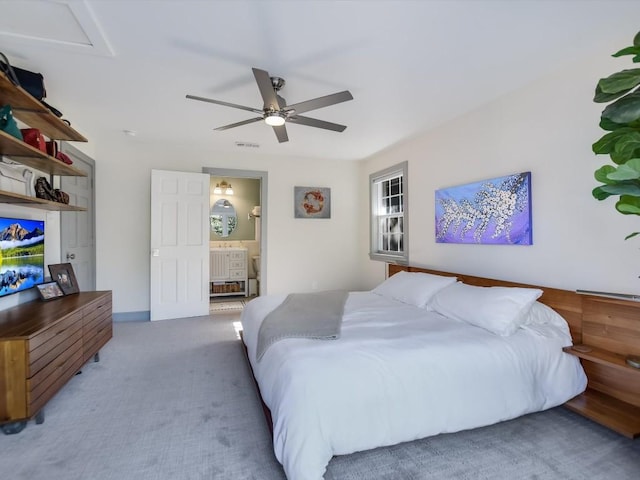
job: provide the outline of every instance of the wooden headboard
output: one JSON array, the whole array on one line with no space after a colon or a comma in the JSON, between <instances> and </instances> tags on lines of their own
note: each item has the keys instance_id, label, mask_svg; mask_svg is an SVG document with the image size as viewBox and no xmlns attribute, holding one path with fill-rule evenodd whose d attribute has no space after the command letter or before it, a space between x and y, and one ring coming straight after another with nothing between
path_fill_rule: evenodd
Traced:
<instances>
[{"instance_id":1,"label":"wooden headboard","mask_svg":"<svg viewBox=\"0 0 640 480\"><path fill-rule=\"evenodd\" d=\"M640 302L592 295L584 295L571 291L441 271L426 268L388 264L388 276L400 271L421 272L454 277L467 284L478 286L534 287L544 291L539 301L556 310L569 323L574 345L583 344L584 350L568 347L564 348L566 352L580 357L588 379L588 388L584 393L566 403L567 407L632 439L640 436L640 370L627 365L626 356L640 356Z\"/></svg>"}]
</instances>

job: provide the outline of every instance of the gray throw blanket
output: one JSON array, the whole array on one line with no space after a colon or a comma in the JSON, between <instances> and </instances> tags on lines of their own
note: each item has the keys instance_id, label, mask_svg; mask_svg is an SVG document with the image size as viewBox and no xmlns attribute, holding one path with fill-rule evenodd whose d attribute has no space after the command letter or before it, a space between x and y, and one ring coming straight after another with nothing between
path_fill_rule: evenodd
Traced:
<instances>
[{"instance_id":1,"label":"gray throw blanket","mask_svg":"<svg viewBox=\"0 0 640 480\"><path fill-rule=\"evenodd\" d=\"M260 360L269 346L278 341L287 338L304 338L329 340L339 338L344 307L348 295L347 291L323 291L325 292L291 294L274 310L267 315L261 324L258 335L257 352L257 359Z\"/></svg>"}]
</instances>

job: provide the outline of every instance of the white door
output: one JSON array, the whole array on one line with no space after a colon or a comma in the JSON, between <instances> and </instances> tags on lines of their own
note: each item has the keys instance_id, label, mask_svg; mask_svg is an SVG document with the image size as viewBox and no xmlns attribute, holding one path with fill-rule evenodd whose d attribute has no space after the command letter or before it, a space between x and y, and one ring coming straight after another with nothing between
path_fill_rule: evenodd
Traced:
<instances>
[{"instance_id":1,"label":"white door","mask_svg":"<svg viewBox=\"0 0 640 480\"><path fill-rule=\"evenodd\" d=\"M92 291L96 289L95 256L95 227L94 204L94 181L95 161L89 157L65 142L61 142L61 150L73 159L73 166L87 173L87 177L69 176L60 176L60 189L69 194L71 204L78 206L85 207L88 211L80 212L62 212L60 216L61 228L61 262L71 264L81 291Z\"/></svg>"},{"instance_id":2,"label":"white door","mask_svg":"<svg viewBox=\"0 0 640 480\"><path fill-rule=\"evenodd\" d=\"M209 271L209 188L210 176L206 174L156 170L151 171L151 248L150 271L150 319L154 320L209 315L209 293L208 289Z\"/></svg>"}]
</instances>

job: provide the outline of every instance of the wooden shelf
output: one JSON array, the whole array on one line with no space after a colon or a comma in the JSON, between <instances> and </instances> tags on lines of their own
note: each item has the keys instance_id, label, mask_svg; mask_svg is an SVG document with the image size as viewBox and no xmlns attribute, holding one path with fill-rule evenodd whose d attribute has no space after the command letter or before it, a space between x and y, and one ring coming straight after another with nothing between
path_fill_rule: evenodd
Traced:
<instances>
[{"instance_id":1,"label":"wooden shelf","mask_svg":"<svg viewBox=\"0 0 640 480\"><path fill-rule=\"evenodd\" d=\"M629 366L626 362L626 357L606 350L584 345L586 347L592 349L588 352L581 352L572 347L564 347L562 350L583 359L618 369L621 369L627 372L634 372L640 375L640 369Z\"/></svg>"},{"instance_id":2,"label":"wooden shelf","mask_svg":"<svg viewBox=\"0 0 640 480\"><path fill-rule=\"evenodd\" d=\"M15 117L33 128L39 129L42 134L53 140L87 141L87 139L53 114L42 104L23 89L14 85L4 73L0 72L0 105L10 104ZM38 149L0 130L0 157L6 156L26 166L50 175L86 177L87 173L52 157ZM37 208L44 210L55 211L79 212L87 211L87 208L56 202L0 190L0 203Z\"/></svg>"},{"instance_id":3,"label":"wooden shelf","mask_svg":"<svg viewBox=\"0 0 640 480\"><path fill-rule=\"evenodd\" d=\"M629 438L633 439L640 436L640 408L619 400L615 398L592 389L588 389L583 393L575 397L564 404L565 407L597 422Z\"/></svg>"},{"instance_id":4,"label":"wooden shelf","mask_svg":"<svg viewBox=\"0 0 640 480\"><path fill-rule=\"evenodd\" d=\"M87 176L86 172L64 163L31 146L20 140L4 132L0 131L0 155L7 156L24 165L46 173L54 175L75 176Z\"/></svg>"},{"instance_id":5,"label":"wooden shelf","mask_svg":"<svg viewBox=\"0 0 640 480\"><path fill-rule=\"evenodd\" d=\"M62 203L50 201L38 198L0 190L0 203L3 203L15 205L36 208L52 211L87 211L85 207L80 207Z\"/></svg>"},{"instance_id":6,"label":"wooden shelf","mask_svg":"<svg viewBox=\"0 0 640 480\"><path fill-rule=\"evenodd\" d=\"M620 378L610 385L612 395L599 391L603 386L597 375L598 371L591 368L587 370L587 364L583 364L589 375L594 374L595 378L589 377L589 385L595 388L588 388L585 392L569 401L564 405L569 409L601 424L625 436L633 439L640 436L640 407L619 399L624 398L623 393L627 395L634 395L631 393L621 391L619 385L628 385L636 379L640 380L640 370L630 366L626 363L626 356L589 345L581 345L590 349L586 352L576 350L575 346L562 348L565 352L576 356L584 361L603 366L614 370L604 370L606 377L613 382L615 376ZM613 394L621 397L616 399ZM614 376L613 372L619 372Z\"/></svg>"},{"instance_id":7,"label":"wooden shelf","mask_svg":"<svg viewBox=\"0 0 640 480\"><path fill-rule=\"evenodd\" d=\"M4 73L0 72L0 105L10 104L15 117L33 128L39 129L41 133L51 139L87 142L86 138L53 114L41 103L20 87L16 87L7 77Z\"/></svg>"}]
</instances>

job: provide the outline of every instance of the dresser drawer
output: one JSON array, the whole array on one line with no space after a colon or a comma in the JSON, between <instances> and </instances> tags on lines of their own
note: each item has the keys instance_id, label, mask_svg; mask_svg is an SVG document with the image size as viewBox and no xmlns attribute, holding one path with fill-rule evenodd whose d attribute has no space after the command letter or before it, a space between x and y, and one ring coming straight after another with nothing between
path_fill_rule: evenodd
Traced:
<instances>
[{"instance_id":1,"label":"dresser drawer","mask_svg":"<svg viewBox=\"0 0 640 480\"><path fill-rule=\"evenodd\" d=\"M64 338L65 332L68 328L72 327L76 324L82 324L82 313L80 310L69 315L33 336L29 340L29 348L30 352L35 352L46 344L45 349L51 348Z\"/></svg>"},{"instance_id":2,"label":"dresser drawer","mask_svg":"<svg viewBox=\"0 0 640 480\"><path fill-rule=\"evenodd\" d=\"M239 260L244 262L246 257L246 252L242 251L243 252L233 252L233 250L230 254L230 259L231 261L235 260Z\"/></svg>"},{"instance_id":3,"label":"dresser drawer","mask_svg":"<svg viewBox=\"0 0 640 480\"><path fill-rule=\"evenodd\" d=\"M94 336L100 328L105 325L111 325L112 321L112 314L108 311L104 311L100 316L96 316L89 319L85 318L83 329L83 336L85 339L89 337Z\"/></svg>"},{"instance_id":4,"label":"dresser drawer","mask_svg":"<svg viewBox=\"0 0 640 480\"><path fill-rule=\"evenodd\" d=\"M244 269L246 264L244 260L234 260L230 262L230 269Z\"/></svg>"},{"instance_id":5,"label":"dresser drawer","mask_svg":"<svg viewBox=\"0 0 640 480\"><path fill-rule=\"evenodd\" d=\"M84 353L83 358L83 363L85 363L99 351L112 337L112 324L110 319L108 323L100 326L92 337L83 339L83 349Z\"/></svg>"},{"instance_id":6,"label":"dresser drawer","mask_svg":"<svg viewBox=\"0 0 640 480\"><path fill-rule=\"evenodd\" d=\"M72 347L76 342L82 338L82 323L77 321L52 339L35 350L30 352L29 357L29 365L26 377L31 378L62 355L66 351Z\"/></svg>"},{"instance_id":7,"label":"dresser drawer","mask_svg":"<svg viewBox=\"0 0 640 480\"><path fill-rule=\"evenodd\" d=\"M244 270L230 270L230 275L229 275L231 279L244 279L246 275L246 271Z\"/></svg>"},{"instance_id":8,"label":"dresser drawer","mask_svg":"<svg viewBox=\"0 0 640 480\"><path fill-rule=\"evenodd\" d=\"M27 398L30 414L35 414L39 410L39 406L44 405L59 389L69 379L82 367L82 338L79 336L75 343L73 344L54 360L38 372L31 378L27 380Z\"/></svg>"}]
</instances>

